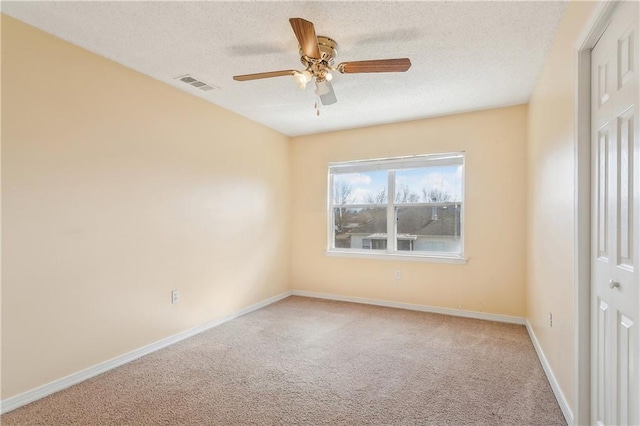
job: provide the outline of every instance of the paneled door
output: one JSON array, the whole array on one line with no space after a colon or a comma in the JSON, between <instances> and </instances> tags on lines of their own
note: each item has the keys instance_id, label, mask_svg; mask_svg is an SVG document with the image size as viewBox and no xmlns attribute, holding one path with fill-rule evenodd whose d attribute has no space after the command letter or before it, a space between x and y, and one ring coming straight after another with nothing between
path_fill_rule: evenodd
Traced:
<instances>
[{"instance_id":1,"label":"paneled door","mask_svg":"<svg viewBox=\"0 0 640 426\"><path fill-rule=\"evenodd\" d=\"M640 202L640 147L638 142L639 92L638 58L640 51L638 41L638 1L627 0L616 8L610 23L592 51L591 78L592 184L591 269L591 414L593 423L605 425L640 425L640 290L639 260Z\"/></svg>"}]
</instances>

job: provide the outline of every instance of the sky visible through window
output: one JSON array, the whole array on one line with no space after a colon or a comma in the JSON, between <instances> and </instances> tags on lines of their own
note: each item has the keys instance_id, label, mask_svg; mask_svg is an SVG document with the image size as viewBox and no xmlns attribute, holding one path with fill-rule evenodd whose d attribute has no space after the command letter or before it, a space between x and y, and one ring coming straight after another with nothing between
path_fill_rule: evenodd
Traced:
<instances>
[{"instance_id":1,"label":"sky visible through window","mask_svg":"<svg viewBox=\"0 0 640 426\"><path fill-rule=\"evenodd\" d=\"M408 169L396 170L396 192L404 190L415 194L420 198L419 202L423 202L423 193L435 190L451 195L447 201L462 201L462 167L458 165L450 165ZM348 204L357 204L366 203L387 187L387 170L339 174L334 174L334 185L344 185L350 187L352 201Z\"/></svg>"}]
</instances>

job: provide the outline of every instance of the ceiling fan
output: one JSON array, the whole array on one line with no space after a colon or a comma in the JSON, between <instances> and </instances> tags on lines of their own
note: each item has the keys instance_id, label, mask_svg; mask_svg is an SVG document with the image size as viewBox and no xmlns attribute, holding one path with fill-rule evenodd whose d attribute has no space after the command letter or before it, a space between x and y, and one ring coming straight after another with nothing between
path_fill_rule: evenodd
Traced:
<instances>
[{"instance_id":1,"label":"ceiling fan","mask_svg":"<svg viewBox=\"0 0 640 426\"><path fill-rule=\"evenodd\" d=\"M303 71L291 70L285 70L233 76L235 81L243 81L292 75L300 88L304 89L309 81L315 78L316 92L324 106L337 102L333 88L330 82L332 75L329 71L337 71L343 74L387 72L406 72L410 67L412 62L407 58L372 60L343 62L334 67L334 62L337 52L338 43L327 36L317 36L313 23L301 18L290 18L289 20L300 47L301 62L305 67Z\"/></svg>"}]
</instances>

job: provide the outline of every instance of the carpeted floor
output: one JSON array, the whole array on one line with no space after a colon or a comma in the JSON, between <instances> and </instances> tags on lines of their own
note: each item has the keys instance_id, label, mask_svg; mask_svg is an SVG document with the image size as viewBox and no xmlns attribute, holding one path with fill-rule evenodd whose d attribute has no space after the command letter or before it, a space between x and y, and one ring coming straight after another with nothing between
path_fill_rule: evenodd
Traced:
<instances>
[{"instance_id":1,"label":"carpeted floor","mask_svg":"<svg viewBox=\"0 0 640 426\"><path fill-rule=\"evenodd\" d=\"M525 329L521 326L380 307L295 297L291 297L6 414L1 417L2 425L249 425L299 424L400 425L555 425L566 424Z\"/></svg>"}]
</instances>

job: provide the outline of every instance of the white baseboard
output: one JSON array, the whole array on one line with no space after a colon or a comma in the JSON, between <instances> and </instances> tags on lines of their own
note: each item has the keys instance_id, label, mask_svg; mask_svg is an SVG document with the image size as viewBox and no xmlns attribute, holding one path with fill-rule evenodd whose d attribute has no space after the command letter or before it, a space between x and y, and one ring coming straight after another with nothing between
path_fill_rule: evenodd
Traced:
<instances>
[{"instance_id":1,"label":"white baseboard","mask_svg":"<svg viewBox=\"0 0 640 426\"><path fill-rule=\"evenodd\" d=\"M88 368L15 396L6 399L0 402L0 413L5 413L47 396L88 379L103 373L173 344L220 325L234 319L269 305L292 295L292 291L287 291L244 308L238 311L218 319L190 329L148 345Z\"/></svg>"},{"instance_id":2,"label":"white baseboard","mask_svg":"<svg viewBox=\"0 0 640 426\"><path fill-rule=\"evenodd\" d=\"M565 418L569 426L574 426L574 417L569 405L564 395L561 390L559 385L547 360L534 332L528 320L526 322L526 327L532 342L548 380Z\"/></svg>"},{"instance_id":3,"label":"white baseboard","mask_svg":"<svg viewBox=\"0 0 640 426\"><path fill-rule=\"evenodd\" d=\"M357 303L396 308L455 316L514 324L525 325L525 318L519 317L481 312L421 305L383 300L321 293L299 290L293 290L291 294L299 296L324 299Z\"/></svg>"}]
</instances>

